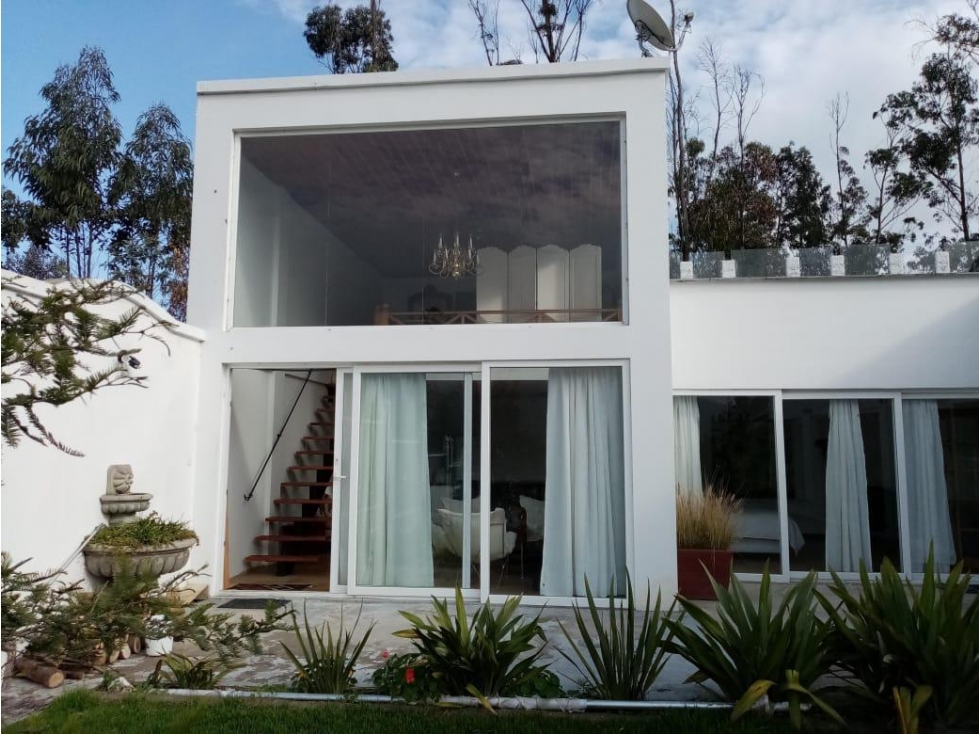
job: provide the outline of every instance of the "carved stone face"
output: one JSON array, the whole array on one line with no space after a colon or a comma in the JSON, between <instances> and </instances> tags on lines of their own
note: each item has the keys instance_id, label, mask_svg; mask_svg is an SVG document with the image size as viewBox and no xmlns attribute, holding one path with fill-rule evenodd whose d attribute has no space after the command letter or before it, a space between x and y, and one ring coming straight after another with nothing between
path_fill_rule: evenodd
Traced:
<instances>
[{"instance_id":1,"label":"carved stone face","mask_svg":"<svg viewBox=\"0 0 979 734\"><path fill-rule=\"evenodd\" d=\"M126 494L130 492L133 482L134 475L130 465L111 465L108 470L108 476L106 494Z\"/></svg>"}]
</instances>

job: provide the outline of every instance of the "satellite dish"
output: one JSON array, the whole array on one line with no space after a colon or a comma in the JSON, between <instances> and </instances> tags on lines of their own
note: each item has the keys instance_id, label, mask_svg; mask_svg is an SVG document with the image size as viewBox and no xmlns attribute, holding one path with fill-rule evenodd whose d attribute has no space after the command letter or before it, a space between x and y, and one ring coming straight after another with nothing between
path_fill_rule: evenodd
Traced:
<instances>
[{"instance_id":1,"label":"satellite dish","mask_svg":"<svg viewBox=\"0 0 979 734\"><path fill-rule=\"evenodd\" d=\"M646 44L665 52L672 52L677 50L682 43L693 17L691 12L683 16L683 31L679 42L676 41L670 27L658 12L643 0L627 0L627 11L635 27L639 44L644 56L650 56Z\"/></svg>"}]
</instances>

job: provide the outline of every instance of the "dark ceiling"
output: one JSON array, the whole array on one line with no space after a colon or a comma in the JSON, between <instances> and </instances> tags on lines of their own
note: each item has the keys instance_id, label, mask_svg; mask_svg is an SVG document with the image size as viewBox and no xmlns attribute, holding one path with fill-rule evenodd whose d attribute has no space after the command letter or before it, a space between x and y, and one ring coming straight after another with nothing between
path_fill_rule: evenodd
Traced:
<instances>
[{"instance_id":1,"label":"dark ceiling","mask_svg":"<svg viewBox=\"0 0 979 734\"><path fill-rule=\"evenodd\" d=\"M569 248L588 242L603 248L603 270L619 270L621 233L621 182L619 122L595 122L445 129L250 137L242 139L242 154L345 243L390 277L422 274L441 233L448 242L457 228L464 242L472 234L476 247L495 246L508 251L519 245L542 246L550 243Z\"/></svg>"}]
</instances>

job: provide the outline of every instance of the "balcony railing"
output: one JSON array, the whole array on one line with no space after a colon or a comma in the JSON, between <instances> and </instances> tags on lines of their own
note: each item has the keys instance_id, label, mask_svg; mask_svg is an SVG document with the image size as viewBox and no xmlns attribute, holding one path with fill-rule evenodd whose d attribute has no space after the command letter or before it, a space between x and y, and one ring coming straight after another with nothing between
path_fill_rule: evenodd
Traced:
<instances>
[{"instance_id":1,"label":"balcony railing","mask_svg":"<svg viewBox=\"0 0 979 734\"><path fill-rule=\"evenodd\" d=\"M919 255L911 253L900 253L892 259L889 247L872 245L852 245L845 248L834 265L833 251L831 247L804 248L787 253L778 249L753 249L732 251L730 260L734 262L735 278L827 277L839 275L863 277L899 274L904 275L959 273L979 272L979 241L953 243L943 252L929 252ZM695 252L690 255L693 279L725 278L724 269L725 256L723 252ZM670 252L670 279L681 279L680 253Z\"/></svg>"},{"instance_id":2,"label":"balcony railing","mask_svg":"<svg viewBox=\"0 0 979 734\"><path fill-rule=\"evenodd\" d=\"M527 310L490 310L446 311L435 309L411 312L392 312L387 304L381 304L375 308L374 325L425 325L505 323L521 324L572 322L618 322L622 320L621 308L599 309L549 309Z\"/></svg>"}]
</instances>

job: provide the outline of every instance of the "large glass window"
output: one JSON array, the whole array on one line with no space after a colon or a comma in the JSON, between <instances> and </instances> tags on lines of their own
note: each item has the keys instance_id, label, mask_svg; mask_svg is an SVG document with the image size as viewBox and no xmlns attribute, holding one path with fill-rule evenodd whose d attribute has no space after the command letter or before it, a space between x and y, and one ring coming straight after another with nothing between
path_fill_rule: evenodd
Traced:
<instances>
[{"instance_id":1,"label":"large glass window","mask_svg":"<svg viewBox=\"0 0 979 734\"><path fill-rule=\"evenodd\" d=\"M776 470L774 399L766 396L679 396L674 399L676 442L675 460L679 491L699 491L708 486L733 495L743 502L736 541L732 545L735 571L761 573L767 561L770 572L778 573L781 568L781 539ZM790 523L790 547L797 551L803 543L801 532Z\"/></svg>"},{"instance_id":2,"label":"large glass window","mask_svg":"<svg viewBox=\"0 0 979 734\"><path fill-rule=\"evenodd\" d=\"M900 550L893 427L893 401L888 399L785 400L783 404L786 462L788 513L791 525L800 527L804 538L803 547L789 557L792 571L827 570L856 573L863 561L870 571L878 571L885 556L900 569Z\"/></svg>"},{"instance_id":3,"label":"large glass window","mask_svg":"<svg viewBox=\"0 0 979 734\"><path fill-rule=\"evenodd\" d=\"M561 597L584 596L586 578L597 594L606 593L614 577L621 594L625 577L625 510L622 375L619 367L571 367L567 368L494 368L491 372L490 399L490 506L500 527L495 536L496 519L491 521L490 559L495 564L489 587L493 594L538 594Z\"/></svg>"},{"instance_id":4,"label":"large glass window","mask_svg":"<svg viewBox=\"0 0 979 734\"><path fill-rule=\"evenodd\" d=\"M470 450L478 424L478 381L464 374L368 373L361 377L357 495L357 541L356 582L358 586L434 588L474 587L473 567L479 562L478 467L473 470Z\"/></svg>"},{"instance_id":5,"label":"large glass window","mask_svg":"<svg viewBox=\"0 0 979 734\"><path fill-rule=\"evenodd\" d=\"M963 560L969 571L979 571L979 399L926 399L904 398L903 409L910 543L912 571L921 572L930 547L934 547L936 566L945 572L959 560Z\"/></svg>"},{"instance_id":6,"label":"large glass window","mask_svg":"<svg viewBox=\"0 0 979 734\"><path fill-rule=\"evenodd\" d=\"M236 233L234 327L620 321L623 300L621 123L617 120L588 122L375 132L257 136L241 138Z\"/></svg>"}]
</instances>

